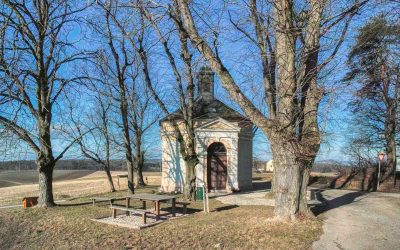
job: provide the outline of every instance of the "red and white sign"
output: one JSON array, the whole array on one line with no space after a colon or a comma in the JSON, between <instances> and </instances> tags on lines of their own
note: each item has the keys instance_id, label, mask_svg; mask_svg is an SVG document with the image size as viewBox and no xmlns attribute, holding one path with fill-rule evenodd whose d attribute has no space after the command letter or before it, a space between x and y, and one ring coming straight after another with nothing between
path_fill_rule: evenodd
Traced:
<instances>
[{"instance_id":1,"label":"red and white sign","mask_svg":"<svg viewBox=\"0 0 400 250\"><path fill-rule=\"evenodd\" d=\"M378 157L380 161L383 161L385 156L385 153L381 152L379 154L378 152Z\"/></svg>"}]
</instances>

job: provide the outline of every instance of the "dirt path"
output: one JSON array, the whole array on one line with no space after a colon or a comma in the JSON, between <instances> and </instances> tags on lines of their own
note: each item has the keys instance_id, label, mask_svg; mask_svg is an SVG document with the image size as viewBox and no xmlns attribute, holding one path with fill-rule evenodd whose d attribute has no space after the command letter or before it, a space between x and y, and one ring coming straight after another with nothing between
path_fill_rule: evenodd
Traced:
<instances>
[{"instance_id":1,"label":"dirt path","mask_svg":"<svg viewBox=\"0 0 400 250\"><path fill-rule=\"evenodd\" d=\"M241 193L225 195L221 195L215 199L225 204L236 205L257 205L270 206L274 206L275 204L274 200L272 199L267 199L266 197L267 191L253 191L255 192Z\"/></svg>"},{"instance_id":2,"label":"dirt path","mask_svg":"<svg viewBox=\"0 0 400 250\"><path fill-rule=\"evenodd\" d=\"M323 230L324 232L319 241L314 242L313 249L319 250L324 249L399 249L400 243L400 194L376 193L368 193L340 190L327 190L322 193L324 198L328 201L327 211L323 213L324 221Z\"/></svg>"}]
</instances>

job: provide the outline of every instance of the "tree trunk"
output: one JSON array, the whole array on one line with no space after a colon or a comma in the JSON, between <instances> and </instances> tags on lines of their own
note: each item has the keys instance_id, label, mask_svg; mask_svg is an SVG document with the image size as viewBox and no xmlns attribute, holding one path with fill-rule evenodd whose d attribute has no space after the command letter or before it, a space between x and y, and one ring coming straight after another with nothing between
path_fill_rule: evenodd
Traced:
<instances>
[{"instance_id":1,"label":"tree trunk","mask_svg":"<svg viewBox=\"0 0 400 250\"><path fill-rule=\"evenodd\" d=\"M385 132L386 148L387 160L385 172L382 177L382 182L386 180L387 178L391 176L396 167L396 141L395 139L396 121L395 109L391 109L389 108L385 123Z\"/></svg>"},{"instance_id":2,"label":"tree trunk","mask_svg":"<svg viewBox=\"0 0 400 250\"><path fill-rule=\"evenodd\" d=\"M112 177L110 170L110 168L111 167L107 166L106 165L105 170L107 177L110 188L111 193L112 192L115 192L116 191L114 185Z\"/></svg>"},{"instance_id":3,"label":"tree trunk","mask_svg":"<svg viewBox=\"0 0 400 250\"><path fill-rule=\"evenodd\" d=\"M127 160L126 165L127 163L128 179L128 193L133 194L134 194L134 169L132 161Z\"/></svg>"},{"instance_id":4,"label":"tree trunk","mask_svg":"<svg viewBox=\"0 0 400 250\"><path fill-rule=\"evenodd\" d=\"M308 206L307 196L307 192L308 186L311 170L311 166L303 166L302 172L302 180L300 190L299 200L300 198L299 205L299 214L302 216L310 217L314 217Z\"/></svg>"},{"instance_id":5,"label":"tree trunk","mask_svg":"<svg viewBox=\"0 0 400 250\"><path fill-rule=\"evenodd\" d=\"M144 157L143 152L142 153L140 149L138 153L137 151L137 158L136 162L137 166L137 185L142 187L147 185L146 184L144 181L143 174L144 161Z\"/></svg>"},{"instance_id":6,"label":"tree trunk","mask_svg":"<svg viewBox=\"0 0 400 250\"><path fill-rule=\"evenodd\" d=\"M123 129L124 144L126 160L128 175L128 193L133 194L134 194L134 168L132 150L129 130L128 115L128 103L127 103L125 87L123 80L119 80L120 94L120 113L122 121Z\"/></svg>"},{"instance_id":7,"label":"tree trunk","mask_svg":"<svg viewBox=\"0 0 400 250\"><path fill-rule=\"evenodd\" d=\"M271 146L273 155L275 172L274 179L275 209L274 213L278 219L287 220L295 220L299 215L308 213L306 193L309 175L309 171L303 163L296 160L297 158L292 144L288 143L280 143L283 141L288 141L285 139L281 139L274 142L271 141Z\"/></svg>"},{"instance_id":8,"label":"tree trunk","mask_svg":"<svg viewBox=\"0 0 400 250\"><path fill-rule=\"evenodd\" d=\"M278 149L283 157L275 157L274 155L274 160L276 160L276 173L274 177L275 189L274 188L275 196L275 216L281 219L289 219L293 220L297 214L299 205L300 179L300 172L299 167L293 160L292 162L293 157L282 151L282 149ZM284 158L286 155L286 159Z\"/></svg>"},{"instance_id":9,"label":"tree trunk","mask_svg":"<svg viewBox=\"0 0 400 250\"><path fill-rule=\"evenodd\" d=\"M40 166L39 169L39 193L38 206L41 207L50 207L55 206L52 189L53 166L49 165L45 166Z\"/></svg>"},{"instance_id":10,"label":"tree trunk","mask_svg":"<svg viewBox=\"0 0 400 250\"><path fill-rule=\"evenodd\" d=\"M50 112L51 108L51 105L43 100L42 99L42 103L46 103L46 105L39 110L41 110L37 125L39 133L40 145L40 151L37 157L36 162L39 173L39 194L38 207L50 207L55 206L52 189L52 181L53 171L56 161L54 158L52 150L51 131L50 127L51 125L52 116ZM45 91L42 95L43 96L49 92Z\"/></svg>"},{"instance_id":11,"label":"tree trunk","mask_svg":"<svg viewBox=\"0 0 400 250\"><path fill-rule=\"evenodd\" d=\"M190 200L194 199L195 190L196 186L196 179L195 168L198 162L197 155L190 157L189 159L185 161L186 172L185 181L186 179L184 190L184 194L186 199Z\"/></svg>"}]
</instances>

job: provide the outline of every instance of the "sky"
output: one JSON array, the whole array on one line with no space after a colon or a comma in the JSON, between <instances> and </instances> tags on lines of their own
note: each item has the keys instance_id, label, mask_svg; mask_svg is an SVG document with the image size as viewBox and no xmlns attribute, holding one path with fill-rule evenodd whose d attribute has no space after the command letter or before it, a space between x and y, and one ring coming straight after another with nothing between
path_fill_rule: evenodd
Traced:
<instances>
[{"instance_id":1,"label":"sky","mask_svg":"<svg viewBox=\"0 0 400 250\"><path fill-rule=\"evenodd\" d=\"M323 142L317 160L322 161L330 160L343 161L350 160L345 152L346 140L351 130L352 115L349 108L349 103L351 99L351 92L342 86L340 81L347 71L345 62L349 50L353 44L358 28L373 16L386 11L393 11L393 8L384 7L379 9L371 5L366 7L361 15L356 15L350 26L347 37L336 58L330 66L332 72L323 79L324 84L330 86L332 90L320 106L320 124L324 129ZM257 61L257 50L244 39L236 39L237 33L233 31L225 16L217 16L222 9L216 8L209 12L213 14L207 22L217 24L221 32L219 40L223 41L219 47L222 60L228 67L235 79L246 93L248 97L258 102L260 95L256 95L260 92L259 84L260 73ZM160 65L151 69L155 82L162 87L161 91L166 99L174 96L173 76L168 68L166 59L158 57L151 65ZM161 158L161 144L157 122L146 135L147 158ZM264 160L268 160L272 158L267 139L261 131L257 131L253 141L253 147L254 157ZM24 144L18 143L7 154L3 153L3 160L34 159L34 155ZM225 103L240 111L237 105L231 101L228 94L222 87L217 77L215 77L215 95ZM54 140L54 153L60 152L66 143L63 139ZM64 158L81 158L78 148L74 148L66 154ZM86 38L81 41L83 47L95 47L96 39ZM78 37L82 31L78 26L71 34ZM174 110L177 104L170 101L170 110ZM207 32L207 25L202 25L199 30ZM122 153L115 153L114 158L124 157ZM198 65L204 64L204 60L198 58ZM62 121L61 117L56 116L55 120ZM85 97L82 97L81 101L85 102ZM155 50L155 54L160 52ZM67 71L72 69L64 69Z\"/></svg>"}]
</instances>

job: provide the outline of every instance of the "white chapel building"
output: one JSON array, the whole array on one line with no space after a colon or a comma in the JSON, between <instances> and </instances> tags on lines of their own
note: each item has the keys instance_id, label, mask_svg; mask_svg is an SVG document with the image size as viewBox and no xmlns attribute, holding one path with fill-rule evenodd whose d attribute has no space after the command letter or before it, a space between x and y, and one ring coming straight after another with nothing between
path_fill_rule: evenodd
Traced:
<instances>
[{"instance_id":1,"label":"white chapel building","mask_svg":"<svg viewBox=\"0 0 400 250\"><path fill-rule=\"evenodd\" d=\"M252 150L253 136L252 129L253 125L251 121L219 100L214 95L214 74L210 68L203 66L198 74L198 96L194 103L194 110L193 115L195 123L196 148L200 163L196 167L196 186L201 187L205 186L209 192L213 191L232 192L247 190L252 189ZM162 144L162 174L161 191L168 192L183 192L185 181L185 164L180 154L179 146L171 122L175 122L179 125L182 125L182 114L180 110L177 110L160 121L160 125Z\"/></svg>"}]
</instances>

